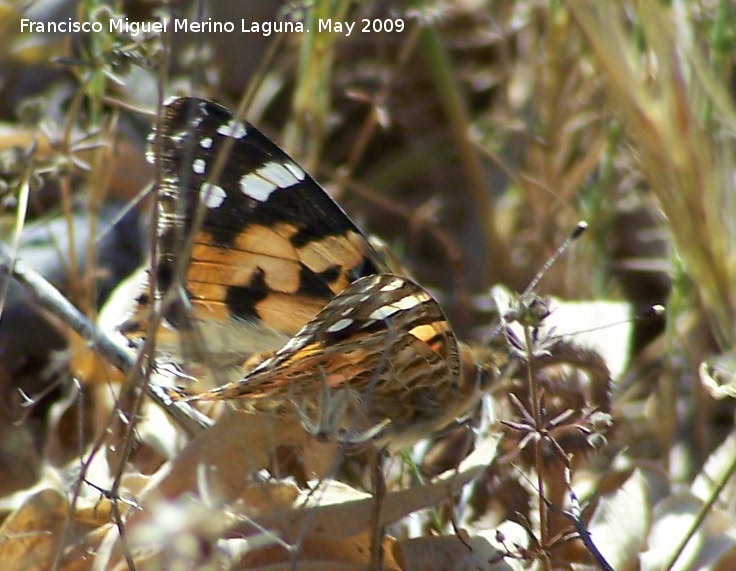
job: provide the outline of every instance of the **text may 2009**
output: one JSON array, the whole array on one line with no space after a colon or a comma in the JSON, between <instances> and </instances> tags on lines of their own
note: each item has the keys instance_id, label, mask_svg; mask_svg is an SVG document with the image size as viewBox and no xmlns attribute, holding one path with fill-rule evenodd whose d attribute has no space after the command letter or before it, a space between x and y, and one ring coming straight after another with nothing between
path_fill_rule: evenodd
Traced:
<instances>
[{"instance_id":1,"label":"text may 2009","mask_svg":"<svg viewBox=\"0 0 736 571\"><path fill-rule=\"evenodd\" d=\"M304 23L291 21L255 22L241 19L239 28L234 22L209 19L203 20L191 20L183 18L165 18L149 21L134 21L123 17L108 20L108 32L113 33L123 33L133 36L141 34L161 34L171 29L175 32L202 33L255 33L267 36L273 33L282 33L305 32ZM363 19L357 29L358 22L341 21L328 19L317 20L318 32L338 33L349 37L354 30L366 33L375 32L402 32L405 28L404 21L400 19ZM51 33L80 33L103 32L106 26L100 21L78 21L71 19L54 22L37 22L24 17L20 22L20 32Z\"/></svg>"}]
</instances>

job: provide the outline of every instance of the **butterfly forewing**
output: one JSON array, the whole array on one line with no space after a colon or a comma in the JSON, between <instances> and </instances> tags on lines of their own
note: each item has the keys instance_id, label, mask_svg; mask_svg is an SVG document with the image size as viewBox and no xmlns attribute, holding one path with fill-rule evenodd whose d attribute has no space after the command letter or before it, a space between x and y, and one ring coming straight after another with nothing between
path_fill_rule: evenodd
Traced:
<instances>
[{"instance_id":1,"label":"butterfly forewing","mask_svg":"<svg viewBox=\"0 0 736 571\"><path fill-rule=\"evenodd\" d=\"M160 299L176 286L177 266L183 265L181 299L170 304L164 313L165 325L157 332L168 352L175 353L173 337L183 331L199 330L198 341L207 345L199 351L236 363L251 354L279 347L311 319L338 293L359 277L387 271L384 262L342 210L310 176L270 140L248 122L236 120L230 112L215 103L195 98L179 98L165 105L160 137L163 178L159 193L159 218L155 296ZM122 328L130 340L145 338L145 325L150 305L149 295L141 295L134 315ZM214 171L216 160L228 143L230 148L218 177ZM187 252L186 241L193 232L191 251ZM201 359L196 353L188 358Z\"/></svg>"}]
</instances>

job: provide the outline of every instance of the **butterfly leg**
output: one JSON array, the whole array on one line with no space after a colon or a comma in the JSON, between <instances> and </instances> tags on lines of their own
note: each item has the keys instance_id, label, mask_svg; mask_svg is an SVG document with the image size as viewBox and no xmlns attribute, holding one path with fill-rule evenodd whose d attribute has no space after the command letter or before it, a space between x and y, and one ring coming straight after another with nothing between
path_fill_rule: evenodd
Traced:
<instances>
[{"instance_id":1,"label":"butterfly leg","mask_svg":"<svg viewBox=\"0 0 736 571\"><path fill-rule=\"evenodd\" d=\"M293 394L291 402L298 414L305 431L318 438L336 439L340 444L351 446L358 446L369 442L383 433L391 423L390 419L385 419L371 427L365 429L361 426L357 426L357 421L361 416L362 405L355 392L348 387L333 389L328 385L326 376L322 368L318 366L318 374L321 380L322 390L313 413ZM345 419L354 419L350 426L345 426ZM358 414L350 414L351 410Z\"/></svg>"},{"instance_id":2,"label":"butterfly leg","mask_svg":"<svg viewBox=\"0 0 736 571\"><path fill-rule=\"evenodd\" d=\"M340 391L345 404L344 411L340 414L344 414L350 407L356 413L347 418L354 419L350 426L341 426L341 423L334 424L336 418L333 416L333 426L338 425L338 440L341 444L349 446L359 446L368 443L379 437L386 432L391 423L390 419L384 419L374 425L364 428L368 423L360 421L364 419L363 411L364 405L353 390L346 388Z\"/></svg>"},{"instance_id":3,"label":"butterfly leg","mask_svg":"<svg viewBox=\"0 0 736 571\"><path fill-rule=\"evenodd\" d=\"M316 403L306 403L296 395L291 395L291 402L299 417L305 431L316 438L323 439L335 438L339 440L339 420L346 415L349 405L349 400L344 390L333 394L326 380L326 376L322 367L318 365L317 373L321 381L322 391Z\"/></svg>"}]
</instances>

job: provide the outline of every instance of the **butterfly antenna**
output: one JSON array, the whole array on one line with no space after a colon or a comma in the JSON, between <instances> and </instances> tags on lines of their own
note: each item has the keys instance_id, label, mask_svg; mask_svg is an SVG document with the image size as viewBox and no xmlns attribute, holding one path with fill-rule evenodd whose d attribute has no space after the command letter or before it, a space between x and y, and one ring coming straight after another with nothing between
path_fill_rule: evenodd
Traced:
<instances>
[{"instance_id":1,"label":"butterfly antenna","mask_svg":"<svg viewBox=\"0 0 736 571\"><path fill-rule=\"evenodd\" d=\"M552 256L550 256L541 269L537 273L520 296L522 300L527 297L537 286L549 269L574 241L578 239L587 229L587 223L584 221L579 221L575 228L565 240L559 246Z\"/></svg>"},{"instance_id":2,"label":"butterfly antenna","mask_svg":"<svg viewBox=\"0 0 736 571\"><path fill-rule=\"evenodd\" d=\"M661 317L667 312L666 308L660 304L655 304L628 318L610 322L599 326L584 329L570 333L564 333L553 335L552 338L556 339L560 339L583 333L592 333L598 331L609 329L616 326L628 324L632 322L640 322Z\"/></svg>"}]
</instances>

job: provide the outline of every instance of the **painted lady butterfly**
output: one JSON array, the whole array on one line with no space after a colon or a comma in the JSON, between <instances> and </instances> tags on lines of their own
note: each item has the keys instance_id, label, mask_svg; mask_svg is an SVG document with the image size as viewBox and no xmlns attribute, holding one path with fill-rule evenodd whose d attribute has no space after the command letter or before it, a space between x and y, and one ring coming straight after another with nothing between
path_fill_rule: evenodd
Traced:
<instances>
[{"instance_id":1,"label":"painted lady butterfly","mask_svg":"<svg viewBox=\"0 0 736 571\"><path fill-rule=\"evenodd\" d=\"M158 140L163 175L158 194L158 239L155 263L151 269L153 304L148 289L137 298L137 308L120 329L134 345L146 338L150 308L160 306L162 318L156 330L156 361L176 364L185 375L213 381L218 387L187 398L191 400L232 400L246 408L279 412L295 408L308 425L318 416L320 429L351 444L370 440L400 448L445 427L475 403L488 375L477 365L468 347L458 342L440 306L428 292L408 278L395 275L346 214L308 174L259 130L211 101L179 97L166 105Z\"/></svg>"}]
</instances>

